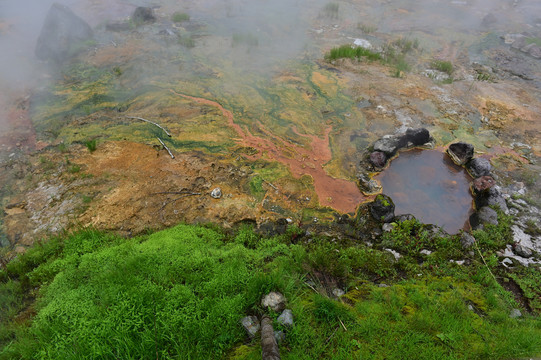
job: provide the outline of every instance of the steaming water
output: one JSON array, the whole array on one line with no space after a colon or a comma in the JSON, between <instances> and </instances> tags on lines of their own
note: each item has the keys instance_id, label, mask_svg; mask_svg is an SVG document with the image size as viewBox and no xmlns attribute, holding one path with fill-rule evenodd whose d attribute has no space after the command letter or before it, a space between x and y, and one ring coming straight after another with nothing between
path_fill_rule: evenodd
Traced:
<instances>
[{"instance_id":1,"label":"steaming water","mask_svg":"<svg viewBox=\"0 0 541 360\"><path fill-rule=\"evenodd\" d=\"M448 233L455 233L468 226L468 219L472 212L472 197L469 190L469 184L472 179L463 168L454 164L447 155L438 151L424 150L411 150L400 154L390 165L391 166L375 178L380 181L383 188L383 192L391 197L396 206L395 214L412 214L422 222L442 226Z\"/></svg>"}]
</instances>

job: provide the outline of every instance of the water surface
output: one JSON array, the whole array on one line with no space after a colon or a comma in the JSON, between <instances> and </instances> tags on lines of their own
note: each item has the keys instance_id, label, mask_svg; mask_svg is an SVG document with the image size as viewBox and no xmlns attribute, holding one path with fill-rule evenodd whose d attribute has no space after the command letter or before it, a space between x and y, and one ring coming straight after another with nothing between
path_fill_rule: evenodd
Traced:
<instances>
[{"instance_id":1,"label":"water surface","mask_svg":"<svg viewBox=\"0 0 541 360\"><path fill-rule=\"evenodd\" d=\"M412 214L423 223L440 225L449 233L456 233L467 226L469 216L472 212L472 197L468 187L472 179L463 168L454 164L445 153L434 150L411 150L402 153L393 161L388 168L375 178L380 181L383 188L383 192L392 198L396 207L395 211L396 215L405 214Z\"/></svg>"}]
</instances>

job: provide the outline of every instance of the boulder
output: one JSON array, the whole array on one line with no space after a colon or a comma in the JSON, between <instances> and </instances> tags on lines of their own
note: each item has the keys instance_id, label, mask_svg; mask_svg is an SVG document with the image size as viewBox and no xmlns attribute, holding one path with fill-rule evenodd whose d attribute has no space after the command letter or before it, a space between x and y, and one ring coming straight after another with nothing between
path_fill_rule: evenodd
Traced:
<instances>
[{"instance_id":1,"label":"boulder","mask_svg":"<svg viewBox=\"0 0 541 360\"><path fill-rule=\"evenodd\" d=\"M514 248L514 252L518 255L525 258L529 258L533 256L533 251L529 248L520 244L516 244Z\"/></svg>"},{"instance_id":2,"label":"boulder","mask_svg":"<svg viewBox=\"0 0 541 360\"><path fill-rule=\"evenodd\" d=\"M495 185L495 179L490 176L482 176L478 178L477 178L473 181L471 185L471 189L474 194L478 194L482 192L486 191L491 188Z\"/></svg>"},{"instance_id":3,"label":"boulder","mask_svg":"<svg viewBox=\"0 0 541 360\"><path fill-rule=\"evenodd\" d=\"M399 149L407 145L405 138L401 136L388 135L378 140L374 144L374 151L382 152L388 157L394 156Z\"/></svg>"},{"instance_id":4,"label":"boulder","mask_svg":"<svg viewBox=\"0 0 541 360\"><path fill-rule=\"evenodd\" d=\"M276 312L280 312L284 310L285 308L286 299L285 298L281 293L277 292L271 292L262 298L262 307L266 309L269 308Z\"/></svg>"},{"instance_id":5,"label":"boulder","mask_svg":"<svg viewBox=\"0 0 541 360\"><path fill-rule=\"evenodd\" d=\"M257 334L260 329L260 323L257 317L253 316L247 316L243 318L242 317L241 322L242 326L244 327L246 331L250 338L253 338Z\"/></svg>"},{"instance_id":6,"label":"boulder","mask_svg":"<svg viewBox=\"0 0 541 360\"><path fill-rule=\"evenodd\" d=\"M88 42L92 40L94 36L92 28L82 19L76 15L66 6L54 3L51 7L47 15L36 45L35 53L36 57L42 60L49 60L57 63L61 63L65 60L78 54L88 46Z\"/></svg>"},{"instance_id":7,"label":"boulder","mask_svg":"<svg viewBox=\"0 0 541 360\"><path fill-rule=\"evenodd\" d=\"M395 206L391 198L387 195L380 194L376 198L370 205L370 210L371 214L376 220L381 221L386 223L390 222L394 219L395 215L394 214Z\"/></svg>"},{"instance_id":8,"label":"boulder","mask_svg":"<svg viewBox=\"0 0 541 360\"><path fill-rule=\"evenodd\" d=\"M156 19L153 9L149 7L143 7L141 6L136 8L131 18L133 22L137 25L139 25L147 23L152 23L157 20Z\"/></svg>"},{"instance_id":9,"label":"boulder","mask_svg":"<svg viewBox=\"0 0 541 360\"><path fill-rule=\"evenodd\" d=\"M387 161L387 157L384 152L379 151L375 151L370 154L370 161L372 165L373 165L377 168L381 168L385 167Z\"/></svg>"},{"instance_id":10,"label":"boulder","mask_svg":"<svg viewBox=\"0 0 541 360\"><path fill-rule=\"evenodd\" d=\"M474 146L468 143L459 142L450 145L447 150L448 155L450 156L454 163L461 166L469 162L473 158L474 154Z\"/></svg>"},{"instance_id":11,"label":"boulder","mask_svg":"<svg viewBox=\"0 0 541 360\"><path fill-rule=\"evenodd\" d=\"M489 160L484 158L474 158L467 163L467 168L472 177L477 178L483 176L487 176L491 174L492 169L492 165L491 165Z\"/></svg>"},{"instance_id":12,"label":"boulder","mask_svg":"<svg viewBox=\"0 0 541 360\"><path fill-rule=\"evenodd\" d=\"M485 224L498 225L497 214L492 208L486 206L481 208L476 212L469 217L470 224L473 230L483 229Z\"/></svg>"},{"instance_id":13,"label":"boulder","mask_svg":"<svg viewBox=\"0 0 541 360\"><path fill-rule=\"evenodd\" d=\"M508 209L507 204L500 190L496 187L492 187L488 189L477 194L475 198L475 204L477 208L488 206L496 206L502 210L503 212L508 213Z\"/></svg>"},{"instance_id":14,"label":"boulder","mask_svg":"<svg viewBox=\"0 0 541 360\"><path fill-rule=\"evenodd\" d=\"M291 310L287 309L285 309L282 313L277 319L277 322L287 327L293 327L294 323L293 315Z\"/></svg>"},{"instance_id":15,"label":"boulder","mask_svg":"<svg viewBox=\"0 0 541 360\"><path fill-rule=\"evenodd\" d=\"M373 179L372 179L366 174L361 172L357 174L357 177L359 181L359 186L362 192L368 195L376 194L381 191L381 187L377 181Z\"/></svg>"},{"instance_id":16,"label":"boulder","mask_svg":"<svg viewBox=\"0 0 541 360\"><path fill-rule=\"evenodd\" d=\"M428 130L424 128L419 128L415 129L411 128L407 128L405 136L404 134L404 140L407 144L411 144L411 146L419 146L427 143L431 141L430 134Z\"/></svg>"}]
</instances>

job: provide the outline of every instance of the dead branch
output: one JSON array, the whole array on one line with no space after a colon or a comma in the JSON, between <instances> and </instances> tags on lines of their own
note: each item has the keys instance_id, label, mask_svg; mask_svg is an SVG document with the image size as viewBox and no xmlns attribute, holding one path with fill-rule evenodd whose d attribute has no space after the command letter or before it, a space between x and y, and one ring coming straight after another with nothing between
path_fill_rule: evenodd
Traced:
<instances>
[{"instance_id":1,"label":"dead branch","mask_svg":"<svg viewBox=\"0 0 541 360\"><path fill-rule=\"evenodd\" d=\"M262 360L279 360L281 359L278 346L274 334L274 330L272 324L272 320L266 315L264 315L261 321L261 340L262 356Z\"/></svg>"},{"instance_id":2,"label":"dead branch","mask_svg":"<svg viewBox=\"0 0 541 360\"><path fill-rule=\"evenodd\" d=\"M263 183L264 182L270 186L277 191L278 191L278 188L276 186L269 182L263 179Z\"/></svg>"},{"instance_id":3,"label":"dead branch","mask_svg":"<svg viewBox=\"0 0 541 360\"><path fill-rule=\"evenodd\" d=\"M165 149L166 149L169 154L173 160L175 157L170 150L165 144L158 136L157 138L158 140L164 148Z\"/></svg>"},{"instance_id":4,"label":"dead branch","mask_svg":"<svg viewBox=\"0 0 541 360\"><path fill-rule=\"evenodd\" d=\"M149 120L139 117L127 116L126 117L130 119L135 119L143 121L151 124L156 126L165 132L168 136L169 137L171 137L171 135L165 128L158 124Z\"/></svg>"}]
</instances>

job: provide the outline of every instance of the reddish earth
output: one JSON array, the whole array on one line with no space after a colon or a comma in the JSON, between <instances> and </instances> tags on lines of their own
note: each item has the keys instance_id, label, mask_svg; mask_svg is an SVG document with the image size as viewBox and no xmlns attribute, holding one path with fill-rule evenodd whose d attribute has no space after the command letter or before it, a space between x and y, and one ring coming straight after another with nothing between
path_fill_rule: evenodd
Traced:
<instances>
[{"instance_id":1,"label":"reddish earth","mask_svg":"<svg viewBox=\"0 0 541 360\"><path fill-rule=\"evenodd\" d=\"M235 130L240 137L235 140L241 145L254 148L259 151L259 155L273 161L277 161L287 165L294 176L298 178L304 175L309 175L313 178L315 190L319 198L320 205L331 207L343 213L354 212L359 204L367 199L361 192L355 183L347 180L334 178L326 173L323 166L333 158L329 145L329 134L332 128L327 127L322 137L307 135L298 133L296 129L293 129L296 134L309 139L312 147L308 149L277 137L265 130L262 124L258 125L271 139L262 138L252 134L247 130L243 130L234 120L232 112L226 109L220 104L214 101L182 94L171 90L174 94L201 104L217 107L228 121L229 126Z\"/></svg>"}]
</instances>

